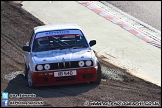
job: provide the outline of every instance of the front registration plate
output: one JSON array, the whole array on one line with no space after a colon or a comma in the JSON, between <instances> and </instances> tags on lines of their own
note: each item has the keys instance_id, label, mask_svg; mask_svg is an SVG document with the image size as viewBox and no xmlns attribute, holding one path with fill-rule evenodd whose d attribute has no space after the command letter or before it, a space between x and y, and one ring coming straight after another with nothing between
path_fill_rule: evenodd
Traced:
<instances>
[{"instance_id":1,"label":"front registration plate","mask_svg":"<svg viewBox=\"0 0 162 108\"><path fill-rule=\"evenodd\" d=\"M54 77L58 77L69 76L77 75L76 70L69 70L71 71L66 71L54 72Z\"/></svg>"}]
</instances>

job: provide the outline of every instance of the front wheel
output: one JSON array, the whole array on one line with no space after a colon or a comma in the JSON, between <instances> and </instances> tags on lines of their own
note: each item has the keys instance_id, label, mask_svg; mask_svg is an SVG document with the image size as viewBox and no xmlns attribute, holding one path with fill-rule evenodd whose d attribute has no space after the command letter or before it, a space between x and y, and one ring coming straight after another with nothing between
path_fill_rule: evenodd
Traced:
<instances>
[{"instance_id":1,"label":"front wheel","mask_svg":"<svg viewBox=\"0 0 162 108\"><path fill-rule=\"evenodd\" d=\"M92 83L99 84L100 84L101 80L101 73L102 75L100 63L98 63L97 76L96 81L95 81Z\"/></svg>"},{"instance_id":2,"label":"front wheel","mask_svg":"<svg viewBox=\"0 0 162 108\"><path fill-rule=\"evenodd\" d=\"M36 86L34 86L32 78L30 73L30 69L28 69L27 79L28 85L30 88L34 88Z\"/></svg>"},{"instance_id":3,"label":"front wheel","mask_svg":"<svg viewBox=\"0 0 162 108\"><path fill-rule=\"evenodd\" d=\"M28 73L28 69L25 63L24 65L24 76L26 80L27 78Z\"/></svg>"}]
</instances>

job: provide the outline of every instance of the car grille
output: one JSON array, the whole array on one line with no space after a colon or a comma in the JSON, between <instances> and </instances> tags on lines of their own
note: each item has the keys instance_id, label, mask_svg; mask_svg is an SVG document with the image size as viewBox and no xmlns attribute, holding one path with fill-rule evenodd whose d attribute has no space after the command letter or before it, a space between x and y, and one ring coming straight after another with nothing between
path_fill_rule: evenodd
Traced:
<instances>
[{"instance_id":1,"label":"car grille","mask_svg":"<svg viewBox=\"0 0 162 108\"><path fill-rule=\"evenodd\" d=\"M53 63L49 63L50 65L50 69L49 70L63 69L75 68L79 68L80 67L78 63L80 62L78 61L72 61L68 62L63 62ZM85 62L87 61L85 60L83 60L84 64L83 68L84 67L90 67L88 66L87 66ZM90 66L93 66L93 62L94 61L90 60L92 63ZM40 64L43 65L43 70L45 70L44 67L45 64ZM35 70L38 71L36 67L38 66L36 64ZM42 71L42 70L41 69L41 71Z\"/></svg>"}]
</instances>

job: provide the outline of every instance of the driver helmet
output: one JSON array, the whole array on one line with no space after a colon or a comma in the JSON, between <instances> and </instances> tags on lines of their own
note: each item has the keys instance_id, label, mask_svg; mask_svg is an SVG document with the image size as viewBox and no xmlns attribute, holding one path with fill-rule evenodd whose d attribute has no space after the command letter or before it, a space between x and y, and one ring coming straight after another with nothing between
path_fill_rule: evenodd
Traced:
<instances>
[{"instance_id":1,"label":"driver helmet","mask_svg":"<svg viewBox=\"0 0 162 108\"><path fill-rule=\"evenodd\" d=\"M41 48L42 47L49 46L49 42L48 38L39 38L38 40L37 38L38 44Z\"/></svg>"}]
</instances>

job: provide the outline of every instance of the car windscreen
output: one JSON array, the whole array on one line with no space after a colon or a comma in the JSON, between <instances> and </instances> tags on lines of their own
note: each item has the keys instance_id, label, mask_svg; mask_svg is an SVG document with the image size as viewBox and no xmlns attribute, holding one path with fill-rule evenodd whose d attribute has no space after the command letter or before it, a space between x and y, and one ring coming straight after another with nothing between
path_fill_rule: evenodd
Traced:
<instances>
[{"instance_id":1,"label":"car windscreen","mask_svg":"<svg viewBox=\"0 0 162 108\"><path fill-rule=\"evenodd\" d=\"M68 48L84 48L88 47L88 44L84 36L80 30L59 30L55 31L45 32L38 33L35 35L35 39L34 39L32 51L35 52L45 51L57 49L61 49L60 50Z\"/></svg>"}]
</instances>

